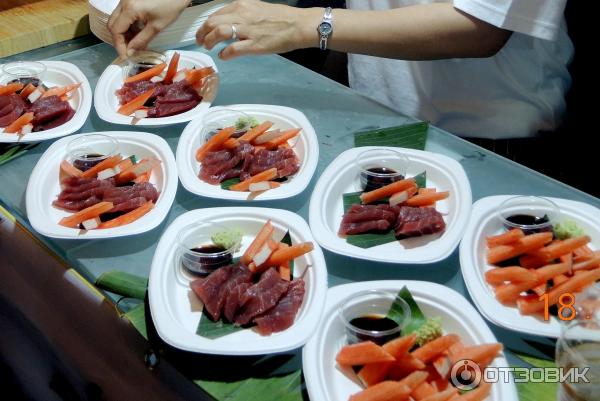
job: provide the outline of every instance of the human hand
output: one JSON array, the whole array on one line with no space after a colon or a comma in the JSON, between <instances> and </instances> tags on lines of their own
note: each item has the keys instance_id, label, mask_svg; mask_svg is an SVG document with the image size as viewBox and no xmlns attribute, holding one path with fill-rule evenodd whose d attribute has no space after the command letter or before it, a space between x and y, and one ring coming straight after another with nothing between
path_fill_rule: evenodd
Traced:
<instances>
[{"instance_id":1,"label":"human hand","mask_svg":"<svg viewBox=\"0 0 600 401\"><path fill-rule=\"evenodd\" d=\"M112 34L114 45L119 55L124 59L132 55L135 50L144 49L153 38L162 30L174 21L189 4L190 0L120 0L119 4L110 17L108 23L108 28Z\"/></svg>"},{"instance_id":2,"label":"human hand","mask_svg":"<svg viewBox=\"0 0 600 401\"><path fill-rule=\"evenodd\" d=\"M211 15L198 31L196 35L197 43L210 50L218 43L232 39L233 35L232 25L235 26L238 41L233 42L223 49L219 55L222 59L226 60L244 55L255 54L281 53L304 47L310 47L318 44L316 28L322 17L323 9L303 9L277 4L271 4L256 0L237 0Z\"/></svg>"}]
</instances>

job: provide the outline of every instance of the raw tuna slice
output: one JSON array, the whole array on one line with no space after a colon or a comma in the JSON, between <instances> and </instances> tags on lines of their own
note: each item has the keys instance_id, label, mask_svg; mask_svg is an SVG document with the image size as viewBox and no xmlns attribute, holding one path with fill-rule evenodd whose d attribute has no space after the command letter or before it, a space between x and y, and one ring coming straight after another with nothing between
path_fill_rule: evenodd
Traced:
<instances>
[{"instance_id":1,"label":"raw tuna slice","mask_svg":"<svg viewBox=\"0 0 600 401\"><path fill-rule=\"evenodd\" d=\"M71 201L65 200L56 200L52 203L55 207L71 211L79 211L96 204L102 201L101 199L95 196L90 197L84 200Z\"/></svg>"},{"instance_id":2,"label":"raw tuna slice","mask_svg":"<svg viewBox=\"0 0 600 401\"><path fill-rule=\"evenodd\" d=\"M281 178L295 174L299 169L300 163L293 149L285 148L279 148L276 150L272 151L264 149L256 150L252 153L252 158L245 158L240 179L244 180L263 171L276 167L278 171L278 177Z\"/></svg>"},{"instance_id":3,"label":"raw tuna slice","mask_svg":"<svg viewBox=\"0 0 600 401\"><path fill-rule=\"evenodd\" d=\"M290 327L293 323L297 313L303 301L305 292L305 284L303 279L298 279L291 282L286 293L281 299L276 306L253 321L257 324L257 331L262 335L269 335L273 333L282 331Z\"/></svg>"},{"instance_id":4,"label":"raw tuna slice","mask_svg":"<svg viewBox=\"0 0 600 401\"><path fill-rule=\"evenodd\" d=\"M0 96L0 127L5 127L9 125L20 117L26 109L26 105L19 95L13 94L6 96L7 95Z\"/></svg>"},{"instance_id":5,"label":"raw tuna slice","mask_svg":"<svg viewBox=\"0 0 600 401\"><path fill-rule=\"evenodd\" d=\"M137 183L132 186L118 187L107 188L104 193L103 200L108 202L112 202L116 205L130 200L134 198L143 197L148 201L156 202L158 198L159 194L153 184L148 182Z\"/></svg>"},{"instance_id":6,"label":"raw tuna slice","mask_svg":"<svg viewBox=\"0 0 600 401\"><path fill-rule=\"evenodd\" d=\"M253 146L244 141L238 147L233 150L224 150L213 152L209 152L204 159L202 163L199 175L200 179L211 184L218 184L225 179L231 178L239 176L241 170L238 166L253 150Z\"/></svg>"},{"instance_id":7,"label":"raw tuna slice","mask_svg":"<svg viewBox=\"0 0 600 401\"><path fill-rule=\"evenodd\" d=\"M40 131L58 127L71 119L75 113L68 102L62 100L57 96L49 96L44 98L40 98L30 106L29 111L34 113L34 119L32 123L34 127L34 131Z\"/></svg>"},{"instance_id":8,"label":"raw tuna slice","mask_svg":"<svg viewBox=\"0 0 600 401\"><path fill-rule=\"evenodd\" d=\"M229 322L234 322L235 315L240 307L240 299L242 295L246 292L246 290L252 286L252 282L244 282L233 287L230 291L225 303L223 310L223 314Z\"/></svg>"},{"instance_id":9,"label":"raw tuna slice","mask_svg":"<svg viewBox=\"0 0 600 401\"><path fill-rule=\"evenodd\" d=\"M148 200L145 197L141 196L139 197L135 197L114 206L108 213L112 213L121 212L125 213L133 210L145 204Z\"/></svg>"},{"instance_id":10,"label":"raw tuna slice","mask_svg":"<svg viewBox=\"0 0 600 401\"><path fill-rule=\"evenodd\" d=\"M61 195L68 193L76 193L86 191L93 188L101 186L114 186L114 181L112 178L105 180L99 180L95 178L87 177L84 178L80 177L68 177L63 179L61 183L63 188Z\"/></svg>"},{"instance_id":11,"label":"raw tuna slice","mask_svg":"<svg viewBox=\"0 0 600 401\"><path fill-rule=\"evenodd\" d=\"M135 98L146 92L151 89L156 88L159 84L147 81L138 81L124 84L123 87L116 91L116 94L119 99L121 105L129 102Z\"/></svg>"},{"instance_id":12,"label":"raw tuna slice","mask_svg":"<svg viewBox=\"0 0 600 401\"><path fill-rule=\"evenodd\" d=\"M247 324L255 317L269 310L275 306L279 300L287 290L290 282L281 279L279 274L274 268L270 268L260 278L259 282L250 287L246 291L240 298L240 302L242 306L238 312L234 320L236 325L243 325Z\"/></svg>"},{"instance_id":13,"label":"raw tuna slice","mask_svg":"<svg viewBox=\"0 0 600 401\"><path fill-rule=\"evenodd\" d=\"M52 129L60 126L71 120L75 114L75 110L72 109L69 104L69 109L59 117L54 120L46 122L46 123L35 126L33 131L37 132Z\"/></svg>"},{"instance_id":14,"label":"raw tuna slice","mask_svg":"<svg viewBox=\"0 0 600 401\"><path fill-rule=\"evenodd\" d=\"M395 224L398 215L399 209L385 204L379 205L353 205L344 216L338 233L340 236L351 235L374 231L383 231L387 230Z\"/></svg>"},{"instance_id":15,"label":"raw tuna slice","mask_svg":"<svg viewBox=\"0 0 600 401\"><path fill-rule=\"evenodd\" d=\"M396 237L403 238L419 236L440 232L445 229L445 223L441 214L434 208L430 207L421 208L404 206L400 208L397 222L395 227Z\"/></svg>"},{"instance_id":16,"label":"raw tuna slice","mask_svg":"<svg viewBox=\"0 0 600 401\"><path fill-rule=\"evenodd\" d=\"M215 321L219 319L222 305L219 305L218 296L222 286L224 286L232 276L234 271L235 266L231 265L216 270L205 278L200 278L191 282L190 286L193 291L200 299L203 303L206 311Z\"/></svg>"},{"instance_id":17,"label":"raw tuna slice","mask_svg":"<svg viewBox=\"0 0 600 401\"><path fill-rule=\"evenodd\" d=\"M157 88L154 94L157 99L157 103L165 104L174 103L180 103L194 101L198 103L200 102L202 98L195 89L188 84L185 80L168 85L162 85Z\"/></svg>"},{"instance_id":18,"label":"raw tuna slice","mask_svg":"<svg viewBox=\"0 0 600 401\"><path fill-rule=\"evenodd\" d=\"M183 102L171 102L165 103L157 100L154 107L148 111L148 117L156 117L154 118L166 117L183 113L196 107L200 101L194 100Z\"/></svg>"}]
</instances>

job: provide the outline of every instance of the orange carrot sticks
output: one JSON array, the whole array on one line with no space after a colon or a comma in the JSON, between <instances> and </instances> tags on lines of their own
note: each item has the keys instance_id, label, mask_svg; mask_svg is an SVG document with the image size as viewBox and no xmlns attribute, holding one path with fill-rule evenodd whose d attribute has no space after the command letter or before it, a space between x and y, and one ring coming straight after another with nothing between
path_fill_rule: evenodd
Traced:
<instances>
[{"instance_id":1,"label":"orange carrot sticks","mask_svg":"<svg viewBox=\"0 0 600 401\"><path fill-rule=\"evenodd\" d=\"M163 80L164 84L168 84L172 83L172 81L177 72L178 64L179 64L180 54L176 52L175 52L171 59L168 67L167 72Z\"/></svg>"},{"instance_id":2,"label":"orange carrot sticks","mask_svg":"<svg viewBox=\"0 0 600 401\"><path fill-rule=\"evenodd\" d=\"M395 358L387 352L380 346L370 341L365 341L359 343L343 346L336 356L337 363L343 366L355 366L364 365L369 363L386 362L390 361L391 362L395 361Z\"/></svg>"},{"instance_id":3,"label":"orange carrot sticks","mask_svg":"<svg viewBox=\"0 0 600 401\"><path fill-rule=\"evenodd\" d=\"M129 224L137 220L146 214L154 207L154 203L152 201L148 201L141 206L133 210L118 217L105 222L101 223L98 228L103 229L113 228Z\"/></svg>"},{"instance_id":4,"label":"orange carrot sticks","mask_svg":"<svg viewBox=\"0 0 600 401\"><path fill-rule=\"evenodd\" d=\"M505 281L516 282L532 281L537 279L537 275L533 272L527 269L521 267L515 266L510 267L498 268L490 270L485 273L485 277L487 282L492 285L496 285L504 283Z\"/></svg>"},{"instance_id":5,"label":"orange carrot sticks","mask_svg":"<svg viewBox=\"0 0 600 401\"><path fill-rule=\"evenodd\" d=\"M31 112L27 112L22 115L12 123L9 125L4 129L4 133L19 133L24 126L30 123L34 118L34 114Z\"/></svg>"},{"instance_id":6,"label":"orange carrot sticks","mask_svg":"<svg viewBox=\"0 0 600 401\"><path fill-rule=\"evenodd\" d=\"M275 179L277 176L277 168L273 166L273 168L266 170L251 177L237 184L231 186L229 189L233 191L249 191L250 184L265 181L269 181Z\"/></svg>"},{"instance_id":7,"label":"orange carrot sticks","mask_svg":"<svg viewBox=\"0 0 600 401\"><path fill-rule=\"evenodd\" d=\"M520 229L514 229L495 236L490 236L486 238L487 247L491 248L495 246L501 245L505 245L513 243L525 236L524 232Z\"/></svg>"},{"instance_id":8,"label":"orange carrot sticks","mask_svg":"<svg viewBox=\"0 0 600 401\"><path fill-rule=\"evenodd\" d=\"M416 195L406 201L405 205L413 207L416 207L429 204L448 198L450 194L448 190L443 192L439 192Z\"/></svg>"},{"instance_id":9,"label":"orange carrot sticks","mask_svg":"<svg viewBox=\"0 0 600 401\"><path fill-rule=\"evenodd\" d=\"M242 256L240 260L242 264L247 266L252 260L256 254L271 237L273 233L274 229L270 219L263 226L253 241Z\"/></svg>"},{"instance_id":10,"label":"orange carrot sticks","mask_svg":"<svg viewBox=\"0 0 600 401\"><path fill-rule=\"evenodd\" d=\"M104 170L108 168L113 168L121 162L122 158L122 154L117 154L102 161L91 168L83 172L81 176L85 178L88 177L95 177L99 172Z\"/></svg>"},{"instance_id":11,"label":"orange carrot sticks","mask_svg":"<svg viewBox=\"0 0 600 401\"><path fill-rule=\"evenodd\" d=\"M408 179L400 180L369 192L365 192L360 195L361 200L363 204L367 204L392 195L396 193L401 192L409 188L409 187L416 186L415 180L411 178Z\"/></svg>"},{"instance_id":12,"label":"orange carrot sticks","mask_svg":"<svg viewBox=\"0 0 600 401\"><path fill-rule=\"evenodd\" d=\"M501 262L531 251L541 248L544 245L552 241L553 235L551 232L543 232L541 233L531 234L520 239L512 244L506 245L501 245L488 250L488 254L487 257L488 263L493 264Z\"/></svg>"},{"instance_id":13,"label":"orange carrot sticks","mask_svg":"<svg viewBox=\"0 0 600 401\"><path fill-rule=\"evenodd\" d=\"M201 162L208 152L213 151L219 150L219 148L235 131L235 127L231 126L222 129L210 138L197 150L196 155L196 160Z\"/></svg>"},{"instance_id":14,"label":"orange carrot sticks","mask_svg":"<svg viewBox=\"0 0 600 401\"><path fill-rule=\"evenodd\" d=\"M20 83L13 83L4 86L0 85L0 95L9 95L17 92L23 89L24 85Z\"/></svg>"},{"instance_id":15,"label":"orange carrot sticks","mask_svg":"<svg viewBox=\"0 0 600 401\"><path fill-rule=\"evenodd\" d=\"M166 67L166 63L162 63L156 66L132 76L125 79L125 83L129 83L134 82L145 80L150 80L152 77L160 75Z\"/></svg>"},{"instance_id":16,"label":"orange carrot sticks","mask_svg":"<svg viewBox=\"0 0 600 401\"><path fill-rule=\"evenodd\" d=\"M154 89L149 89L149 90L140 95L129 102L123 105L118 109L118 113L123 115L128 116L132 114L136 111L143 107L146 102L152 97L154 93Z\"/></svg>"},{"instance_id":17,"label":"orange carrot sticks","mask_svg":"<svg viewBox=\"0 0 600 401\"><path fill-rule=\"evenodd\" d=\"M286 248L280 248L274 251L270 256L266 264L268 266L279 266L284 263L290 261L307 253L313 250L314 246L312 242L306 242L297 244L290 246Z\"/></svg>"},{"instance_id":18,"label":"orange carrot sticks","mask_svg":"<svg viewBox=\"0 0 600 401\"><path fill-rule=\"evenodd\" d=\"M87 220L92 219L99 216L101 214L107 212L114 207L112 202L101 202L94 205L84 209L76 213L66 217L60 220L59 224L66 227L73 228L77 228L79 224Z\"/></svg>"}]
</instances>

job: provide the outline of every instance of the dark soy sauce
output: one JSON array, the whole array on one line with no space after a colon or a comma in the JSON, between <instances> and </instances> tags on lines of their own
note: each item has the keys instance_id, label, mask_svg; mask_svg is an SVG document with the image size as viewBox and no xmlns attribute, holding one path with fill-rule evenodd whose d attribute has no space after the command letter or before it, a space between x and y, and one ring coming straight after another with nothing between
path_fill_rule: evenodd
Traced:
<instances>
[{"instance_id":1,"label":"dark soy sauce","mask_svg":"<svg viewBox=\"0 0 600 401\"><path fill-rule=\"evenodd\" d=\"M199 263L202 271L198 271L198 266L191 266L186 263L189 256L182 259L183 264L187 269L197 273L208 273L218 268L232 264L233 258L231 253L216 256L216 255L227 250L224 247L212 244L208 245L204 245L190 249L191 251L204 254L208 256L198 256L194 255L196 258L195 262Z\"/></svg>"},{"instance_id":2,"label":"dark soy sauce","mask_svg":"<svg viewBox=\"0 0 600 401\"><path fill-rule=\"evenodd\" d=\"M547 215L542 216L542 217L524 214L515 214L517 215L512 215L506 218L506 220L514 224L527 226L544 224L549 222L549 219ZM523 228L523 232L528 235L529 234L552 231L552 225L547 226L533 229ZM510 229L515 228L505 224L505 228Z\"/></svg>"},{"instance_id":3,"label":"dark soy sauce","mask_svg":"<svg viewBox=\"0 0 600 401\"><path fill-rule=\"evenodd\" d=\"M103 160L104 155L97 153L90 153L92 154L87 154L79 156L73 161L73 166L82 171L85 171L90 169L99 163ZM85 160L87 159L96 159L94 160Z\"/></svg>"},{"instance_id":4,"label":"dark soy sauce","mask_svg":"<svg viewBox=\"0 0 600 401\"><path fill-rule=\"evenodd\" d=\"M38 78L30 77L21 77L23 78L18 78L13 80L9 82L9 84L16 83L20 83L26 86L31 83L32 84L36 87L40 85L40 81Z\"/></svg>"},{"instance_id":5,"label":"dark soy sauce","mask_svg":"<svg viewBox=\"0 0 600 401\"><path fill-rule=\"evenodd\" d=\"M400 175L397 175L397 171L386 167L372 167L374 168L367 169L367 171L375 174L388 175L390 176L377 176L368 174L364 172L361 173L361 181L364 186L364 191L366 192L377 189L397 181L404 179L404 176Z\"/></svg>"},{"instance_id":6,"label":"dark soy sauce","mask_svg":"<svg viewBox=\"0 0 600 401\"><path fill-rule=\"evenodd\" d=\"M350 324L363 330L381 332L391 330L398 328L398 324L393 320L385 316L377 315L368 315L366 316L358 317L351 320ZM359 333L349 333L349 342L354 343L364 341L372 341L378 345L382 345L395 338L399 337L401 333L398 331L385 336L375 336Z\"/></svg>"}]
</instances>

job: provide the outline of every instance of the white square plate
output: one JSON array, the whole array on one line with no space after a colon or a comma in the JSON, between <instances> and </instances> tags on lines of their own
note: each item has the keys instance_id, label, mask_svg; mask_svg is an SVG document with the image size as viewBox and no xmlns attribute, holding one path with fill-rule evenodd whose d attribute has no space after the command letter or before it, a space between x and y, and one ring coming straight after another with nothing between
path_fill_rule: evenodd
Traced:
<instances>
[{"instance_id":1,"label":"white square plate","mask_svg":"<svg viewBox=\"0 0 600 401\"><path fill-rule=\"evenodd\" d=\"M445 332L458 334L466 345L472 345L498 342L484 321L465 298L453 290L438 284L419 281L371 281L339 285L328 290L323 317L317 331L305 346L303 352L303 370L310 399L322 401L345 401L363 388L337 368L335 358L341 347L345 345L346 337L345 327L338 315L338 310L345 301L355 293L372 289L397 292L406 285L426 317L440 317ZM512 381L507 383L500 382L493 384L491 395L485 400L492 401L519 401L514 383ZM502 367L509 366L504 356L498 356L491 366Z\"/></svg>"},{"instance_id":2,"label":"white square plate","mask_svg":"<svg viewBox=\"0 0 600 401\"><path fill-rule=\"evenodd\" d=\"M284 130L294 128L303 128L293 148L301 162L299 171L290 179L277 188L266 191L254 199L259 200L270 200L288 198L299 194L308 186L316 168L319 157L319 147L317 137L314 129L304 114L298 110L288 107L269 105L247 104L214 107L209 110L229 109L243 112L256 118L260 121L268 120L274 123L273 127ZM213 198L233 200L248 200L249 192L244 192L225 190L218 185L214 185L204 182L198 177L200 166L195 157L196 152L202 142L201 134L203 121L202 117L198 117L188 124L181 135L176 153L179 177L184 187L189 191L195 194Z\"/></svg>"},{"instance_id":3,"label":"white square plate","mask_svg":"<svg viewBox=\"0 0 600 401\"><path fill-rule=\"evenodd\" d=\"M386 147L358 147L343 152L322 172L311 197L309 213L309 220L312 231L320 245L333 252L352 257L382 262L416 264L432 263L448 257L459 243L467 223L472 201L469 181L464 170L460 164L451 158L439 154L411 149ZM426 171L428 187L435 187L439 191L450 191L449 198L437 202L436 208L444 217L446 228L443 233L405 239L365 249L349 244L337 234L343 215L343 194L360 191L359 167L356 163L357 156L364 151L374 149L393 149L403 154L410 160L406 177L412 177Z\"/></svg>"},{"instance_id":4,"label":"white square plate","mask_svg":"<svg viewBox=\"0 0 600 401\"><path fill-rule=\"evenodd\" d=\"M148 286L151 314L158 333L163 340L174 347L188 351L210 354L233 355L256 355L277 353L301 347L316 330L321 316L327 289L327 272L322 252L316 243L313 251L295 260L294 277L305 275L306 291L303 303L292 326L286 330L264 337L251 329L242 330L216 339L203 338L195 333L202 314L202 304L189 287L192 277L183 273L176 251L177 235L182 228L194 222L216 222L227 226L241 229L244 233L240 253L243 253L265 222L271 218L276 234L283 236L288 229L293 243L314 241L307 223L300 216L285 210L248 207L223 207L202 209L190 211L180 216L169 226L160 239L153 258Z\"/></svg>"},{"instance_id":5,"label":"white square plate","mask_svg":"<svg viewBox=\"0 0 600 401\"><path fill-rule=\"evenodd\" d=\"M560 322L555 317L551 317L550 321L544 321L541 317L521 315L517 307L505 306L496 300L492 287L486 283L484 273L493 267L486 262L486 244L485 237L498 234L504 231L503 225L497 216L496 212L501 203L512 196L501 195L483 198L474 203L471 217L460 246L460 261L463 277L469 292L476 306L484 317L495 324L512 330L524 333L555 338L559 338L561 327ZM548 198L557 204L559 208L558 222L565 220L574 220L591 238L590 247L595 250L600 249L600 211L593 206L580 202L555 198Z\"/></svg>"},{"instance_id":6,"label":"white square plate","mask_svg":"<svg viewBox=\"0 0 600 401\"><path fill-rule=\"evenodd\" d=\"M92 101L92 91L89 82L81 70L73 64L61 61L39 61L45 65L47 69L43 77L42 82L48 87L61 86L65 86L81 82L81 86L76 90L71 93L72 97L69 102L75 113L71 120L57 127L48 130L27 134L20 137L14 134L5 134L0 127L0 143L17 143L38 142L65 136L73 133L79 130L84 124L90 112Z\"/></svg>"},{"instance_id":7,"label":"white square plate","mask_svg":"<svg viewBox=\"0 0 600 401\"><path fill-rule=\"evenodd\" d=\"M54 207L52 203L61 191L59 179L60 164L67 156L67 146L70 141L85 134L76 135L56 141L46 151L35 166L29 179L26 194L26 207L28 219L34 230L43 235L56 238L71 239L111 238L143 233L157 227L167 215L174 200L177 188L177 180L175 158L167 142L157 135L141 132L129 132L115 131L98 133L116 138L119 142L119 152L126 156L134 155L139 159L154 157L161 161L160 166L153 170L150 182L154 184L160 194L155 206L151 211L139 219L129 224L115 228L84 231L59 225L60 219L72 213Z\"/></svg>"},{"instance_id":8,"label":"white square plate","mask_svg":"<svg viewBox=\"0 0 600 401\"><path fill-rule=\"evenodd\" d=\"M123 69L121 65L111 64L105 70L99 79L94 92L94 105L99 117L108 122L117 124L132 125L132 117L119 114L117 111L120 106L116 91L122 87L124 82ZM210 100L205 98L194 108L183 113L167 117L153 118L145 118L138 121L135 125L138 126L157 127L187 122L206 111L210 107L212 99L216 96L217 85L215 83L211 88ZM200 68L210 66L218 73L216 65L209 55L196 51L185 51L177 50L180 55L179 68L191 68L195 67ZM165 52L168 61L170 60L174 52L171 50Z\"/></svg>"}]
</instances>

